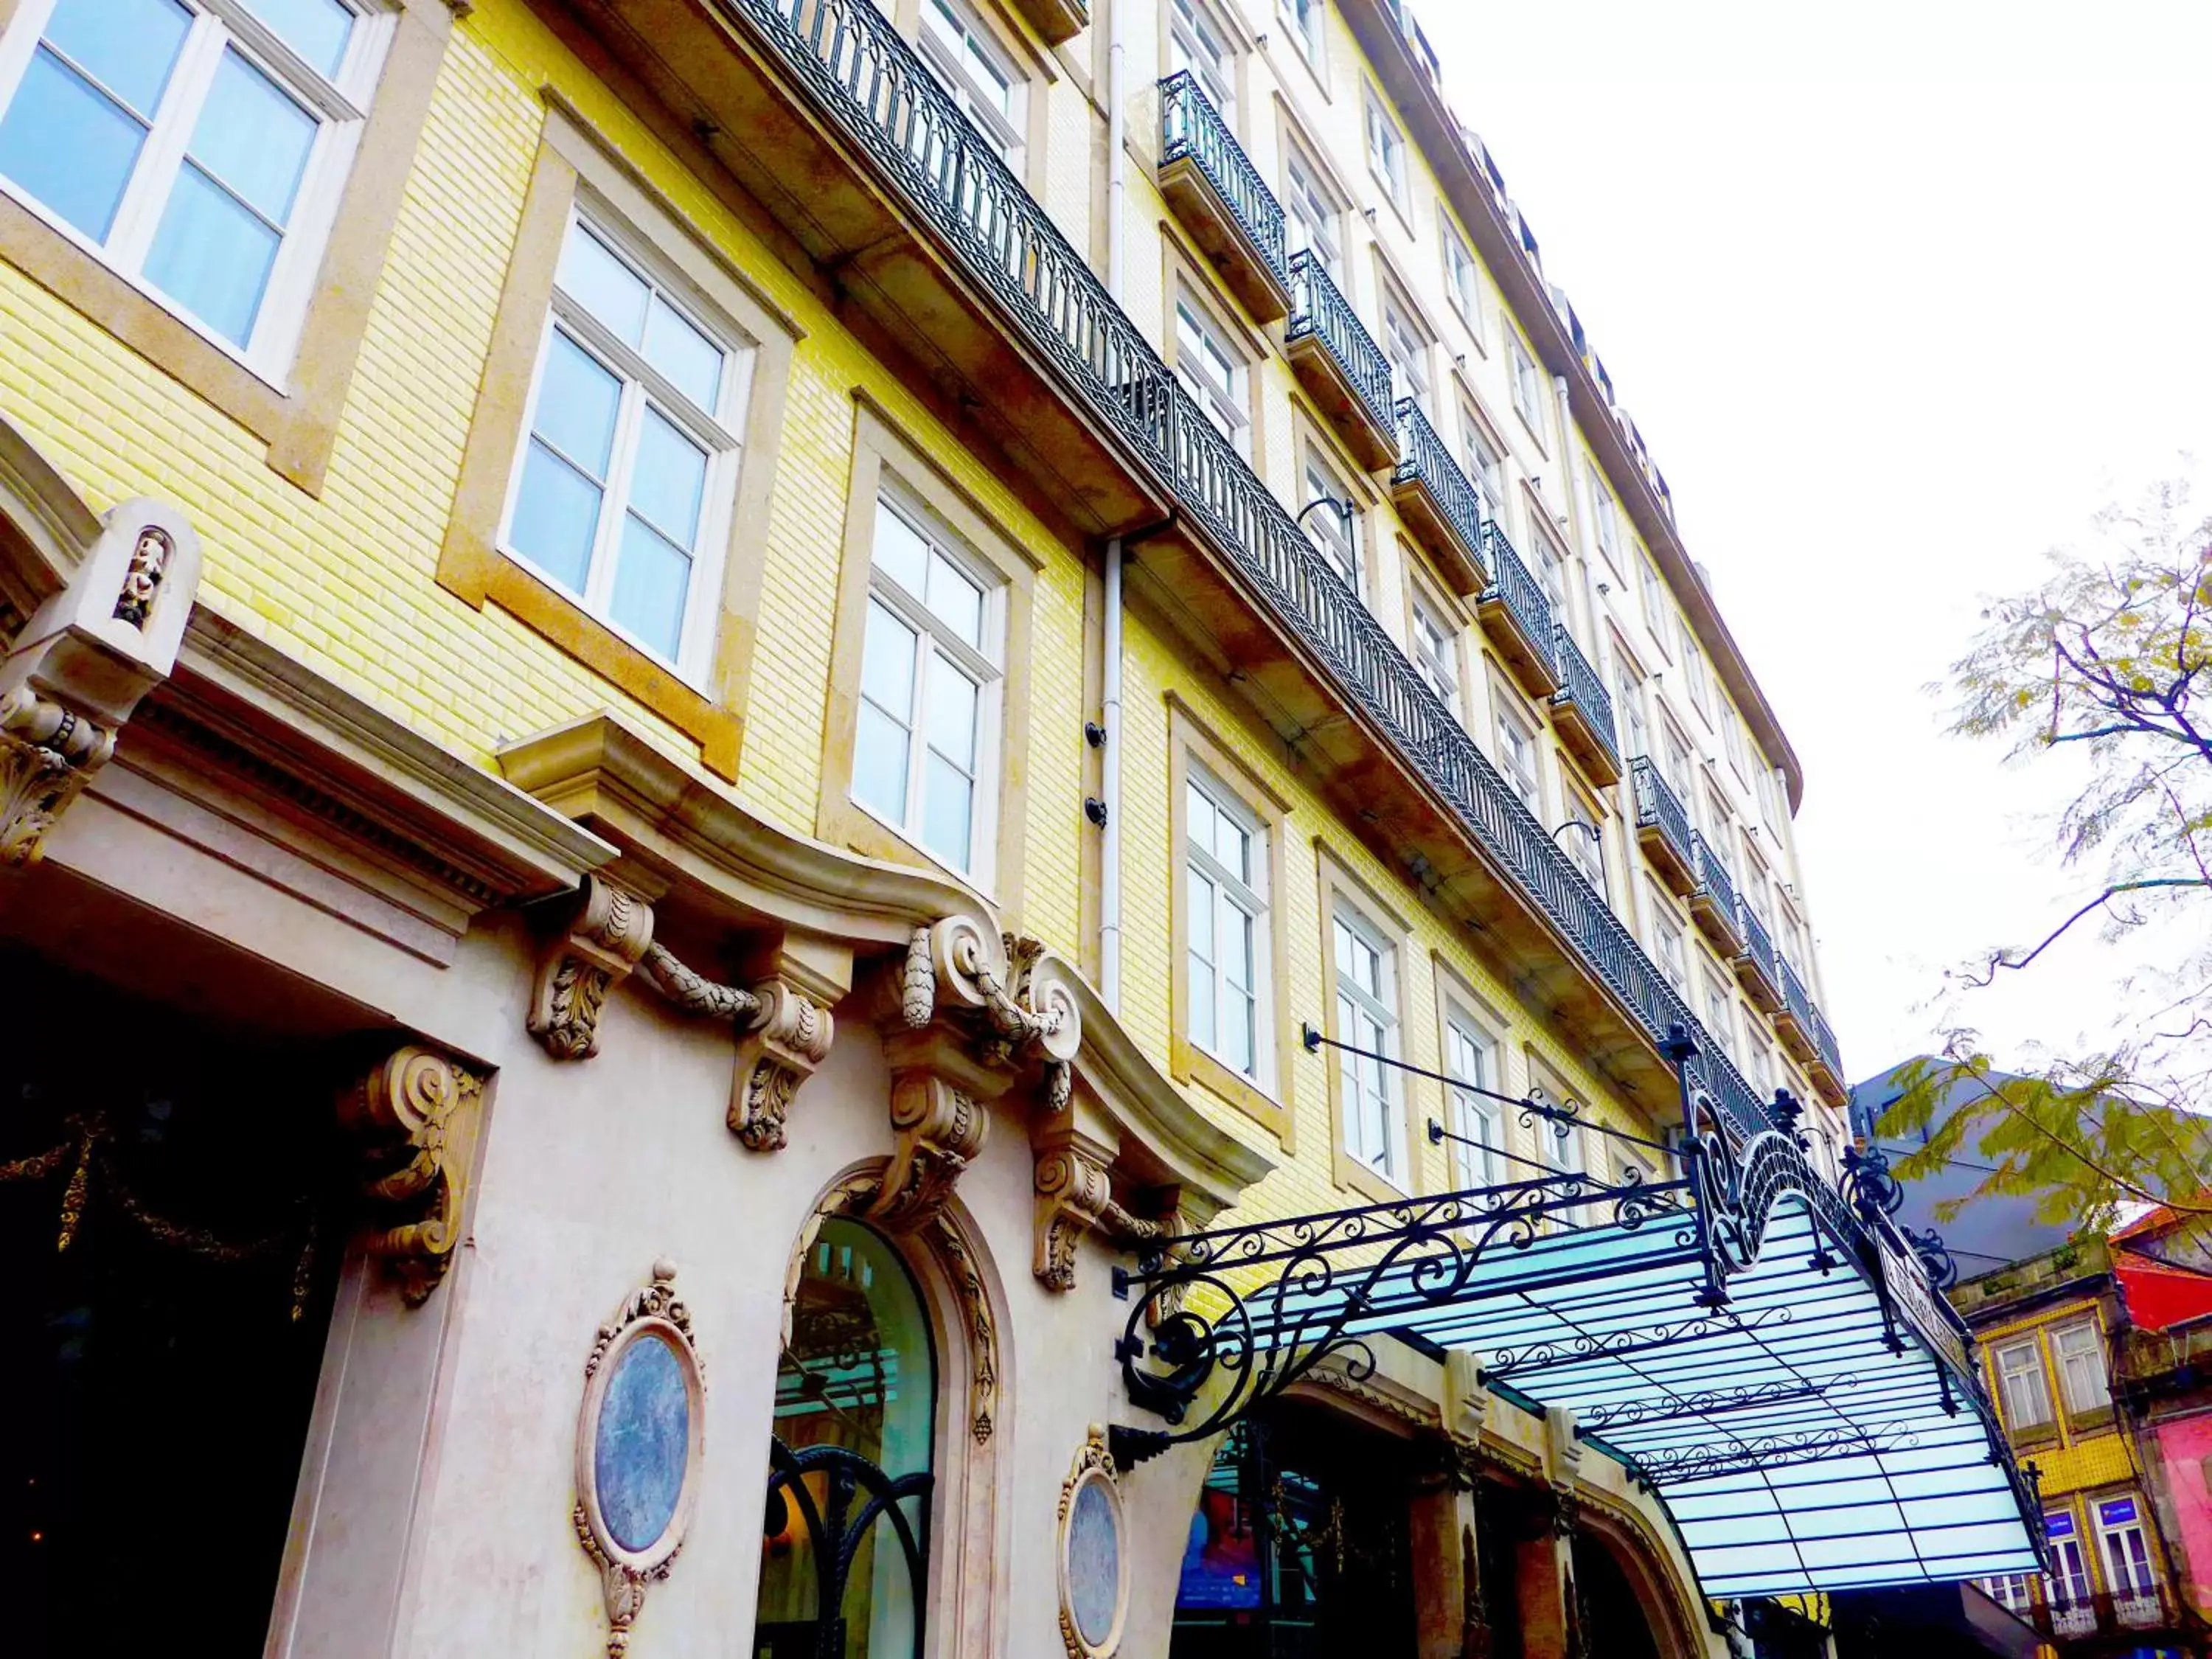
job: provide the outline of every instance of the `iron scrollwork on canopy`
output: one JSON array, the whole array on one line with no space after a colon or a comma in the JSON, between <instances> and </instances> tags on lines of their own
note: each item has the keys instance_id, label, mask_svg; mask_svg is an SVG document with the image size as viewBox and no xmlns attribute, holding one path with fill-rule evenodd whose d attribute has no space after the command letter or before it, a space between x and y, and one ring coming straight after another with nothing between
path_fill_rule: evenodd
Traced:
<instances>
[{"instance_id":1,"label":"iron scrollwork on canopy","mask_svg":"<svg viewBox=\"0 0 2212 1659\"><path fill-rule=\"evenodd\" d=\"M1678 1243L1689 1243L1686 1182L1648 1180L1633 1170L1618 1182L1571 1172L1290 1219L1183 1236L1147 1246L1133 1273L1116 1270L1116 1292L1133 1293L1133 1307L1116 1350L1130 1399L1176 1426L1170 1432L1117 1425L1109 1432L1116 1460L1125 1468L1176 1444L1216 1434L1308 1375L1323 1358L1335 1355L1353 1382L1374 1374L1375 1354L1353 1327L1393 1313L1449 1305L1465 1297L1481 1262L1501 1252L1528 1251L1551 1227L1586 1225L1583 1214L1632 1231L1651 1222L1682 1229ZM1206 1386L1219 1376L1224 1385L1194 1422L1187 1422ZM1152 1327L1149 1350L1141 1332L1159 1301L1176 1304Z\"/></svg>"}]
</instances>

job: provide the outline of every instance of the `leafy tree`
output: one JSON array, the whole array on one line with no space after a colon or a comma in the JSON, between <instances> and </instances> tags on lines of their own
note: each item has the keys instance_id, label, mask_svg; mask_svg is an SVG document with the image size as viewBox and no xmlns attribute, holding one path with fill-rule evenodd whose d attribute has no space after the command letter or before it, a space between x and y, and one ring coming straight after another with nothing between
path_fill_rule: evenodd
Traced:
<instances>
[{"instance_id":1,"label":"leafy tree","mask_svg":"<svg viewBox=\"0 0 2212 1659\"><path fill-rule=\"evenodd\" d=\"M2162 1201L2182 1212L2212 1214L2212 1122L2198 1114L2212 1102L2212 519L2191 512L2186 485L2172 482L2152 489L2138 509L2100 514L2094 547L2054 550L2048 577L2028 592L1990 603L1980 634L1951 671L1956 734L2009 743L2013 762L2051 772L2066 799L2050 823L2061 867L2087 875L2094 891L2046 918L2034 943L1993 950L1954 975L1968 989L2036 968L2061 939L2086 927L2114 941L2145 932L2185 941L2160 970L2128 981L2108 1020L2109 1042L2089 1053L2036 1055L2036 1064L1999 1071L1966 1026L1948 1030L1942 1056L1916 1062L1897 1079L1905 1091L1881 1121L1884 1133L1928 1132L1928 1144L1899 1163L1900 1176L1927 1174L1970 1145L1993 1170L1969 1195L2040 1194L2039 1215L2102 1227L2130 1204Z\"/></svg>"}]
</instances>

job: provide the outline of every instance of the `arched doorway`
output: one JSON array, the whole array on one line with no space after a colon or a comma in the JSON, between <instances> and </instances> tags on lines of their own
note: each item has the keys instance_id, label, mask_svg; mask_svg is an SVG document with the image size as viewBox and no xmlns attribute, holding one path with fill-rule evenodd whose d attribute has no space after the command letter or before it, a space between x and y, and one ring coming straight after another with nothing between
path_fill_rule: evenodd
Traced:
<instances>
[{"instance_id":1,"label":"arched doorway","mask_svg":"<svg viewBox=\"0 0 2212 1659\"><path fill-rule=\"evenodd\" d=\"M860 1222L836 1217L823 1223L801 1265L792 1305L791 1334L778 1365L754 1649L755 1659L916 1659L921 1650L936 1407L936 1360L925 1303L911 1272L890 1241Z\"/></svg>"},{"instance_id":2,"label":"arched doorway","mask_svg":"<svg viewBox=\"0 0 2212 1659\"><path fill-rule=\"evenodd\" d=\"M1610 1659L1662 1659L1662 1645L1654 1621L1658 1615L1645 1607L1626 1571L1607 1544L1584 1529L1578 1529L1572 1540L1571 1555L1577 1598L1577 1617L1584 1623L1584 1651Z\"/></svg>"},{"instance_id":3,"label":"arched doorway","mask_svg":"<svg viewBox=\"0 0 2212 1659\"><path fill-rule=\"evenodd\" d=\"M1402 1443L1317 1407L1285 1401L1238 1425L1218 1446L1192 1520L1180 1581L1170 1653L1172 1659L1310 1659L1353 1652L1366 1659L1410 1659L1416 1647L1414 1596L1407 1517L1414 1483L1411 1461Z\"/></svg>"}]
</instances>

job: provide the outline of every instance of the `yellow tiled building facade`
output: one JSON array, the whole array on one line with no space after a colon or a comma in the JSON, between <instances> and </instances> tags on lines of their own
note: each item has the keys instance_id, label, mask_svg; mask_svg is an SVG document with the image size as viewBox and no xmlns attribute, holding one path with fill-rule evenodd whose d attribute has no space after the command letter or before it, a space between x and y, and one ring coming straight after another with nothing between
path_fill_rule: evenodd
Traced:
<instances>
[{"instance_id":1,"label":"yellow tiled building facade","mask_svg":"<svg viewBox=\"0 0 2212 1659\"><path fill-rule=\"evenodd\" d=\"M0 409L10 510L0 681L10 767L0 923L21 973L124 994L253 1042L414 1043L478 1141L441 1232L327 1257L337 1320L290 1533L254 1559L280 1565L270 1652L574 1651L577 1626L742 1632L781 1656L742 1509L694 1468L696 1541L663 1580L569 1516L568 1445L595 1322L663 1258L748 1283L690 1291L720 1458L798 1407L770 1360L805 1312L820 1229L908 1237L945 1411L966 1389L971 1432L937 1430L927 1651L1103 1654L1016 1518L1076 1504L1083 1429L1117 1408L1103 1331L1115 1216L1158 1194L1170 1217L1290 1215L1504 1179L1533 1159L1620 1174L1627 1142L1492 1111L1437 1078L1336 1059L1303 1030L1656 1139L1680 1115L1651 1009L1684 1007L1758 1103L1786 1088L1832 1173L1844 1097L1791 834L1797 763L1674 530L1666 489L1481 149L1448 118L1425 41L1380 0L884 0L888 22L862 0L0 0ZM1596 1458L1562 1474L1544 1421L1500 1401L1474 1436L1500 1470L1583 1491L1656 1654L1714 1650L1722 1638L1655 1506ZM1133 384L1103 313L1081 363L1024 333L1006 295L1066 316L1089 301L1049 278L1047 221L1210 423L1220 493L1182 501L1136 446L1143 400L1102 414L1062 383ZM978 214L994 246L951 250L906 198L951 165L868 30L894 28L1028 193ZM1516 806L1489 843L1331 665L1347 654L1468 734ZM1166 1653L1198 1456L1124 1477L1167 1521L1112 1605L1126 1653ZM1290 514L1334 571L1301 599L1343 622L1326 641L1252 597L1207 515L1263 528ZM1416 1516L1407 1652L1461 1651L1476 1546ZM1376 1434L1449 1430L1443 1364L1416 1356L1339 1400ZM1580 1643L1571 1550L1514 1565L1531 1658ZM637 1151L605 1090L665 1103L726 1093L729 1130ZM315 1539L350 1525L483 1546L487 1589L398 1546L343 1561ZM82 594L120 558L174 617L121 639ZM453 1282L408 1312L363 1263L414 1252ZM953 1060L908 1053L1013 997L1011 1032ZM810 72L859 94L902 140L870 155ZM2046 1496L2115 1479L2072 1442L2043 1462ZM347 1486L353 1462L420 1456L411 1496ZM892 1030L945 917L973 936L941 951L914 1032ZM888 1154L928 1200L906 1210L852 1171ZM1060 1024L1023 962L1066 964ZM1097 1181L1080 1203L1044 1173L1054 1152ZM1032 1422L1046 1379L1078 1364L1083 1387ZM477 1406L505 1375L531 1406ZM708 1589L708 1547L743 1569Z\"/></svg>"}]
</instances>

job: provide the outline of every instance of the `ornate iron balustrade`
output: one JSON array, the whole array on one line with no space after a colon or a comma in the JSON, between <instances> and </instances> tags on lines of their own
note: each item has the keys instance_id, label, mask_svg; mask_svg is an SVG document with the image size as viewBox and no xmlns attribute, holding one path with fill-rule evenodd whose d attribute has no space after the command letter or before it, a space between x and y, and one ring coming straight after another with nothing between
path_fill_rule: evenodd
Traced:
<instances>
[{"instance_id":1,"label":"ornate iron balustrade","mask_svg":"<svg viewBox=\"0 0 2212 1659\"><path fill-rule=\"evenodd\" d=\"M1814 1027L1810 1001L1802 981L1785 958L1779 964L1785 1012L1796 1019L1808 1041L1812 1040Z\"/></svg>"},{"instance_id":2,"label":"ornate iron balustrade","mask_svg":"<svg viewBox=\"0 0 2212 1659\"><path fill-rule=\"evenodd\" d=\"M1690 1009L1346 584L1168 372L1158 354L870 0L720 0L752 29L1000 305L1022 333L1046 353L1084 404L1109 423L1249 583L1253 594L1312 650L1349 704L1366 713L1549 921L1588 969L1630 1009L1656 1045L1677 1024L1689 1029L1705 1052L1700 1068L1721 1080L1747 1133L1765 1126L1750 1089L1710 1041ZM1484 550L1510 607L1538 621L1531 639L1552 639L1549 601L1492 520L1484 521ZM1387 364L1322 271L1304 261L1376 361L1380 378L1377 416L1393 427Z\"/></svg>"},{"instance_id":3,"label":"ornate iron balustrade","mask_svg":"<svg viewBox=\"0 0 2212 1659\"><path fill-rule=\"evenodd\" d=\"M1745 952L1770 986L1778 987L1778 959L1771 935L1747 901L1739 903L1739 926L1746 945Z\"/></svg>"},{"instance_id":4,"label":"ornate iron balustrade","mask_svg":"<svg viewBox=\"0 0 2212 1659\"><path fill-rule=\"evenodd\" d=\"M1393 484L1418 481L1426 486L1440 504L1452 530L1470 550L1480 551L1483 520L1480 494L1414 399L1409 397L1399 399L1396 405L1397 428L1401 458L1392 475Z\"/></svg>"},{"instance_id":5,"label":"ornate iron balustrade","mask_svg":"<svg viewBox=\"0 0 2212 1659\"><path fill-rule=\"evenodd\" d=\"M1483 526L1483 549L1485 562L1492 574L1492 586L1481 598L1500 599L1528 639L1548 653L1557 635L1549 598L1513 546L1495 518L1490 518Z\"/></svg>"},{"instance_id":6,"label":"ornate iron balustrade","mask_svg":"<svg viewBox=\"0 0 2212 1659\"><path fill-rule=\"evenodd\" d=\"M1816 1051L1837 1079L1841 1080L1844 1075L1841 1064L1839 1050L1835 1036L1818 1006L1808 1003L1812 1038Z\"/></svg>"},{"instance_id":7,"label":"ornate iron balustrade","mask_svg":"<svg viewBox=\"0 0 2212 1659\"><path fill-rule=\"evenodd\" d=\"M1161 82L1163 164L1187 158L1197 165L1267 263L1276 281L1288 286L1284 210L1190 71L1181 71Z\"/></svg>"},{"instance_id":8,"label":"ornate iron balustrade","mask_svg":"<svg viewBox=\"0 0 2212 1659\"><path fill-rule=\"evenodd\" d=\"M1686 810L1649 756L1638 756L1630 762L1638 829L1655 825L1686 868L1694 868L1692 832Z\"/></svg>"},{"instance_id":9,"label":"ornate iron balustrade","mask_svg":"<svg viewBox=\"0 0 2212 1659\"><path fill-rule=\"evenodd\" d=\"M1709 841L1702 832L1692 830L1692 844L1696 854L1695 863L1701 887L1727 917L1735 917L1741 908L1733 879Z\"/></svg>"},{"instance_id":10,"label":"ornate iron balustrade","mask_svg":"<svg viewBox=\"0 0 2212 1659\"><path fill-rule=\"evenodd\" d=\"M1386 433L1395 429L1389 362L1311 250L1301 250L1289 258L1293 305L1285 331L1286 343L1312 336L1322 342L1377 427Z\"/></svg>"},{"instance_id":11,"label":"ornate iron balustrade","mask_svg":"<svg viewBox=\"0 0 2212 1659\"><path fill-rule=\"evenodd\" d=\"M830 117L913 204L1097 411L1164 476L1168 372L1159 355L907 43L869 0L721 0L758 32Z\"/></svg>"},{"instance_id":12,"label":"ornate iron balustrade","mask_svg":"<svg viewBox=\"0 0 2212 1659\"><path fill-rule=\"evenodd\" d=\"M1595 669L1580 650L1564 622L1553 624L1553 653L1562 680L1561 690L1553 695L1553 702L1571 702L1582 711L1584 721L1618 771L1620 761L1616 724L1611 698Z\"/></svg>"}]
</instances>

